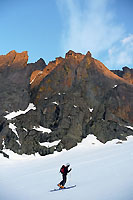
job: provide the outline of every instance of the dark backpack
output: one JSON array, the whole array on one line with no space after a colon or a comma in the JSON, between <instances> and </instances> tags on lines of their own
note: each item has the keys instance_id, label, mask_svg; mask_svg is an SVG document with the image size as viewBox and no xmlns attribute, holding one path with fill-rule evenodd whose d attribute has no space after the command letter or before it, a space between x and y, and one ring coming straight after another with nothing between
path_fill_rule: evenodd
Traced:
<instances>
[{"instance_id":1,"label":"dark backpack","mask_svg":"<svg viewBox=\"0 0 133 200\"><path fill-rule=\"evenodd\" d=\"M60 171L63 175L64 173L65 166L63 165L60 170Z\"/></svg>"}]
</instances>

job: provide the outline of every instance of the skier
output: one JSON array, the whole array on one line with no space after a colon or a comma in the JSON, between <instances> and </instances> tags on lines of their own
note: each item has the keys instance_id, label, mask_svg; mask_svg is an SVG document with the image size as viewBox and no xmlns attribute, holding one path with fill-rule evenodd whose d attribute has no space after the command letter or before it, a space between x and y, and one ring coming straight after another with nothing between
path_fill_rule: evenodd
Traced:
<instances>
[{"instance_id":1,"label":"skier","mask_svg":"<svg viewBox=\"0 0 133 200\"><path fill-rule=\"evenodd\" d=\"M62 174L63 179L58 185L59 187L63 189L67 179L67 174L73 169L68 170L68 168L70 165L68 162L67 164L62 166L60 170L60 171Z\"/></svg>"}]
</instances>

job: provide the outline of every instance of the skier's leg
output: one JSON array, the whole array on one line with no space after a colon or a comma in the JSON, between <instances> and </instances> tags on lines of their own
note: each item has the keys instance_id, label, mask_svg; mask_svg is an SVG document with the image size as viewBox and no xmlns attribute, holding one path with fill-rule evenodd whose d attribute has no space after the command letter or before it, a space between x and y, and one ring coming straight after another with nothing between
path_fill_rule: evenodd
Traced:
<instances>
[{"instance_id":1,"label":"skier's leg","mask_svg":"<svg viewBox=\"0 0 133 200\"><path fill-rule=\"evenodd\" d=\"M63 185L64 179L64 175L62 175L63 180L58 184Z\"/></svg>"},{"instance_id":2,"label":"skier's leg","mask_svg":"<svg viewBox=\"0 0 133 200\"><path fill-rule=\"evenodd\" d=\"M64 186L66 182L66 175L63 175L62 187L63 186Z\"/></svg>"},{"instance_id":3,"label":"skier's leg","mask_svg":"<svg viewBox=\"0 0 133 200\"><path fill-rule=\"evenodd\" d=\"M64 186L66 182L66 175L63 175L63 179L58 185L59 187L64 188Z\"/></svg>"}]
</instances>

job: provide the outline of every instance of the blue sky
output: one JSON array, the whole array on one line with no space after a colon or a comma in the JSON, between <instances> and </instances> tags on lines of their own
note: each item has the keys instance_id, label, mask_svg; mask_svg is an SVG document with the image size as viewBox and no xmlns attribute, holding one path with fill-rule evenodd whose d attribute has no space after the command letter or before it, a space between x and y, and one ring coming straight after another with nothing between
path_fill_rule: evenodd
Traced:
<instances>
[{"instance_id":1,"label":"blue sky","mask_svg":"<svg viewBox=\"0 0 133 200\"><path fill-rule=\"evenodd\" d=\"M133 67L133 21L132 23L133 15L133 0L22 0L0 0L0 55L5 54L12 50L16 50L17 52L28 51L29 58L29 62L36 62L41 56L47 63L59 56L64 57L65 54L69 49L86 54L88 50L91 51L93 57L100 60L102 62L110 69L120 69L125 66Z\"/></svg>"}]
</instances>

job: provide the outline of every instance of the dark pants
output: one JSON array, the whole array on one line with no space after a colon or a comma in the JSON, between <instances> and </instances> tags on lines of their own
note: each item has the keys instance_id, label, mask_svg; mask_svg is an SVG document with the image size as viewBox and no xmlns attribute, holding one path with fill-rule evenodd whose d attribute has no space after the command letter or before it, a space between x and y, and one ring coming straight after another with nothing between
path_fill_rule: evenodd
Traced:
<instances>
[{"instance_id":1,"label":"dark pants","mask_svg":"<svg viewBox=\"0 0 133 200\"><path fill-rule=\"evenodd\" d=\"M67 175L64 174L62 175L63 179L60 183L60 185L64 186L66 182L67 178Z\"/></svg>"}]
</instances>

